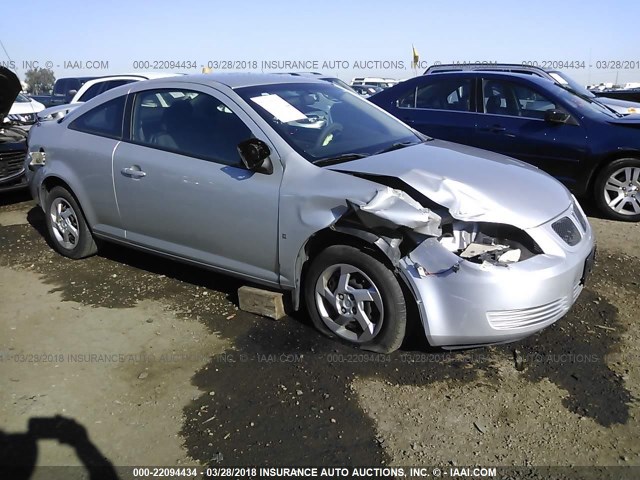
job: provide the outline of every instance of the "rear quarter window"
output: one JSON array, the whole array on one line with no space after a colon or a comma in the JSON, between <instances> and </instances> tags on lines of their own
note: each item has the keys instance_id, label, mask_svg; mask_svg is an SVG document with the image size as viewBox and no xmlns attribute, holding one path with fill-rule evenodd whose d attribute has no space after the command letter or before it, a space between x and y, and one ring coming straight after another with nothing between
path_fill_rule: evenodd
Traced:
<instances>
[{"instance_id":1,"label":"rear quarter window","mask_svg":"<svg viewBox=\"0 0 640 480\"><path fill-rule=\"evenodd\" d=\"M68 128L82 132L117 139L122 138L123 124L123 117L125 105L126 95L123 95L95 107L71 122Z\"/></svg>"}]
</instances>

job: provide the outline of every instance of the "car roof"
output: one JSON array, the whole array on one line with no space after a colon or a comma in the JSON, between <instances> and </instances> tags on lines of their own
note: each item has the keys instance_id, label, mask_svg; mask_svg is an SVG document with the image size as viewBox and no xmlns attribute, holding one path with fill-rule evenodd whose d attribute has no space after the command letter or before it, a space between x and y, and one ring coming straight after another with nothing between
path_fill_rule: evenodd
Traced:
<instances>
[{"instance_id":1,"label":"car roof","mask_svg":"<svg viewBox=\"0 0 640 480\"><path fill-rule=\"evenodd\" d=\"M339 78L337 77L317 72L276 72L273 74L280 75L288 75L296 77L308 78L312 78L320 80L330 80Z\"/></svg>"},{"instance_id":2,"label":"car roof","mask_svg":"<svg viewBox=\"0 0 640 480\"><path fill-rule=\"evenodd\" d=\"M470 64L442 64L430 66L424 73L425 75L429 74L442 73L456 71L497 71L519 73L537 74L544 77L548 77L549 72L538 66L521 64L497 63L472 63Z\"/></svg>"},{"instance_id":3,"label":"car roof","mask_svg":"<svg viewBox=\"0 0 640 480\"><path fill-rule=\"evenodd\" d=\"M308 83L318 83L323 84L327 83L319 80L318 77L313 78L305 76L284 75L280 74L244 73L223 73L191 74L174 77L148 80L148 84L170 81L177 83L196 83L213 86L217 84L221 84L233 89L237 88L255 86L275 84Z\"/></svg>"},{"instance_id":4,"label":"car roof","mask_svg":"<svg viewBox=\"0 0 640 480\"><path fill-rule=\"evenodd\" d=\"M86 82L85 85L93 85L97 83L101 83L114 80L125 79L137 79L141 80L156 79L165 79L171 77L184 75L185 74L152 72L153 73L144 73L122 74L104 76L95 78Z\"/></svg>"},{"instance_id":5,"label":"car roof","mask_svg":"<svg viewBox=\"0 0 640 480\"><path fill-rule=\"evenodd\" d=\"M98 78L100 78L100 76L85 76L81 77L63 77L56 80L69 80L71 79L73 80L86 81L84 82Z\"/></svg>"},{"instance_id":6,"label":"car roof","mask_svg":"<svg viewBox=\"0 0 640 480\"><path fill-rule=\"evenodd\" d=\"M322 73L318 72L277 72L277 74L281 74L297 76L314 77L325 77L326 75Z\"/></svg>"},{"instance_id":7,"label":"car roof","mask_svg":"<svg viewBox=\"0 0 640 480\"><path fill-rule=\"evenodd\" d=\"M474 76L481 75L485 78L513 78L526 80L542 86L547 86L550 84L557 84L557 83L545 77L541 77L536 75L532 75L527 73L519 73L503 71L479 70L455 70L457 71L438 72L437 74L429 75L420 75L413 78L428 78L426 77L441 78L451 76L461 77L468 76Z\"/></svg>"}]
</instances>

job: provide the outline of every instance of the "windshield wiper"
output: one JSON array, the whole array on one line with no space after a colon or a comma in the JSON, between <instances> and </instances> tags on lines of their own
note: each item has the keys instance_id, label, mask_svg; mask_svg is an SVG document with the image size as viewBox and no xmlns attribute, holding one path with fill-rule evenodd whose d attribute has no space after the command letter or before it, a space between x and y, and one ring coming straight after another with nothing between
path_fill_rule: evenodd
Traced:
<instances>
[{"instance_id":1,"label":"windshield wiper","mask_svg":"<svg viewBox=\"0 0 640 480\"><path fill-rule=\"evenodd\" d=\"M312 161L313 165L324 166L331 165L349 161L354 160L360 159L369 156L369 154L359 153L346 153L333 157L323 158Z\"/></svg>"},{"instance_id":2,"label":"windshield wiper","mask_svg":"<svg viewBox=\"0 0 640 480\"><path fill-rule=\"evenodd\" d=\"M403 148L414 145L417 145L423 142L418 142L408 141L406 142L398 142L391 145L375 153L375 155L389 152Z\"/></svg>"},{"instance_id":3,"label":"windshield wiper","mask_svg":"<svg viewBox=\"0 0 640 480\"><path fill-rule=\"evenodd\" d=\"M612 108L608 106L600 101L598 96L590 97L582 93L577 91L570 87L561 85L561 87L573 94L586 101L597 105L601 108L609 112L614 114L619 117L623 117L624 116Z\"/></svg>"},{"instance_id":4,"label":"windshield wiper","mask_svg":"<svg viewBox=\"0 0 640 480\"><path fill-rule=\"evenodd\" d=\"M424 140L419 142L411 141L394 143L388 147L372 154L358 153L349 153L343 154L333 157L318 159L311 162L314 164L320 166L325 166L359 159L373 155L377 155L406 147L420 144L434 139L425 136Z\"/></svg>"}]
</instances>

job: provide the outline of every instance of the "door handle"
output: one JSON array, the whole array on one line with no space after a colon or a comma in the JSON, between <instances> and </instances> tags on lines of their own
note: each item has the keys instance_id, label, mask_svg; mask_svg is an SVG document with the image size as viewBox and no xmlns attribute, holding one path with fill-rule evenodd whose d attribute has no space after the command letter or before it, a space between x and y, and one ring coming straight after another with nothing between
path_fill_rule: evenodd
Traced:
<instances>
[{"instance_id":1,"label":"door handle","mask_svg":"<svg viewBox=\"0 0 640 480\"><path fill-rule=\"evenodd\" d=\"M403 118L402 121L408 124L416 123L415 122L415 120L410 118Z\"/></svg>"},{"instance_id":2,"label":"door handle","mask_svg":"<svg viewBox=\"0 0 640 480\"><path fill-rule=\"evenodd\" d=\"M141 178L147 175L146 174L146 173L140 170L139 167L133 166L131 167L124 168L120 171L123 175L128 176L132 178Z\"/></svg>"},{"instance_id":3,"label":"door handle","mask_svg":"<svg viewBox=\"0 0 640 480\"><path fill-rule=\"evenodd\" d=\"M501 125L497 124L495 125L479 127L478 126L478 130L483 132L500 133L504 133L507 131L506 127L502 127Z\"/></svg>"}]
</instances>

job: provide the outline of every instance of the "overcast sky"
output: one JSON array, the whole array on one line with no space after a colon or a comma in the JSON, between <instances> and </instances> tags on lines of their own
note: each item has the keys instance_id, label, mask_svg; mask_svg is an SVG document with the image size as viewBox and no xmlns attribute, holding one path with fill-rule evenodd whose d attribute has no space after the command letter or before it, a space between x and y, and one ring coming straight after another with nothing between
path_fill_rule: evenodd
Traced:
<instances>
[{"instance_id":1,"label":"overcast sky","mask_svg":"<svg viewBox=\"0 0 640 480\"><path fill-rule=\"evenodd\" d=\"M384 76L403 78L414 76L411 66L412 44L416 47L424 66L434 62L495 61L516 63L527 62L574 62L574 68L561 68L581 83L640 81L640 0L605 1L539 0L534 2L506 1L479 1L375 0L360 1L326 0L217 1L213 0L140 2L117 0L94 2L76 0L54 1L44 0L25 2L4 0L0 20L0 38L7 52L0 48L0 64L13 67L23 79L26 65L52 65L57 77L88 74L101 75L159 69L196 73L210 61L229 61L247 69L263 70L265 61L317 61L318 69L349 81L354 76ZM167 69L158 61L190 61L196 67ZM388 69L374 68L384 60L397 67L402 62L404 68ZM604 62L629 61L612 70ZM97 61L95 69L85 69L86 60ZM353 68L356 61L362 63L372 68Z\"/></svg>"}]
</instances>

